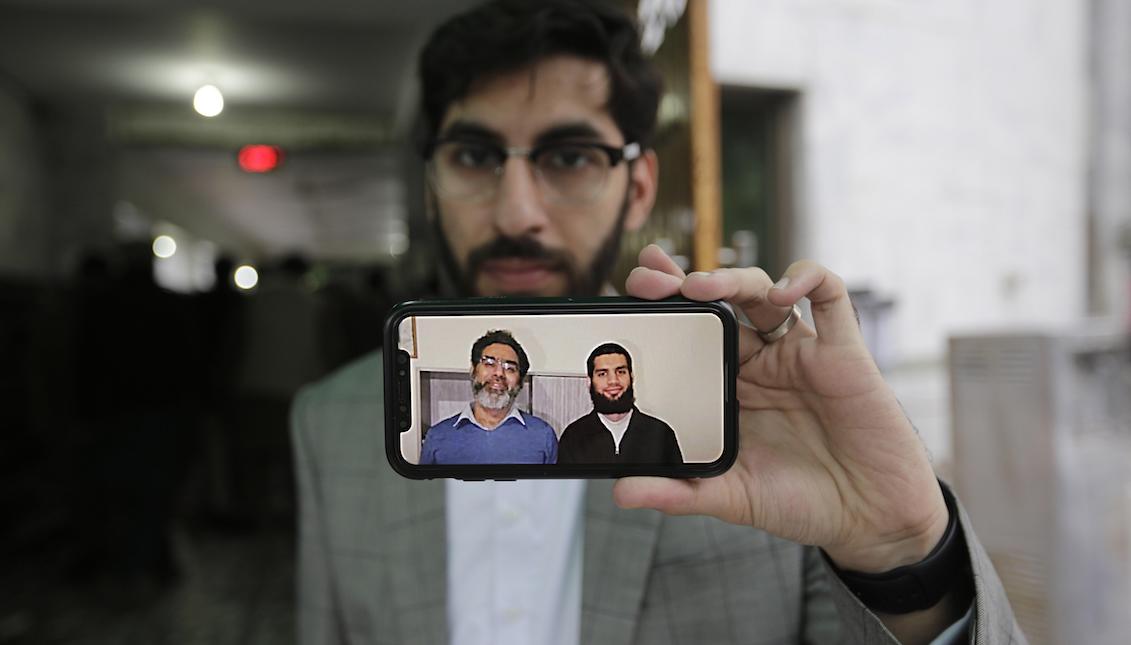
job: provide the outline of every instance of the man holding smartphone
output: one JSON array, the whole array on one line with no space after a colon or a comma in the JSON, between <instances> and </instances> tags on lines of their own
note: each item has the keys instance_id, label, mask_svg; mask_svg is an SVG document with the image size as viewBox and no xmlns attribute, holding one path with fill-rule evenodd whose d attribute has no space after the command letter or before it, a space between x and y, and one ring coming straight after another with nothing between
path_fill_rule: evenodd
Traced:
<instances>
[{"instance_id":1,"label":"man holding smartphone","mask_svg":"<svg viewBox=\"0 0 1131 645\"><path fill-rule=\"evenodd\" d=\"M426 433L421 452L420 464L552 464L557 461L558 443L554 430L544 421L536 416L520 412L515 404L530 366L526 352L509 331L492 329L476 340L471 349L471 368L470 377L473 399L461 412L435 424Z\"/></svg>"},{"instance_id":2,"label":"man holding smartphone","mask_svg":"<svg viewBox=\"0 0 1131 645\"><path fill-rule=\"evenodd\" d=\"M628 295L654 300L680 294L692 300L727 300L754 324L739 335L740 455L727 474L707 479L626 478L621 480L492 482L410 481L397 476L383 458L381 358L373 355L302 391L293 406L293 430L300 499L299 633L301 643L826 643L1024 643L993 568L951 492L936 480L921 441L868 353L842 280L812 260L795 262L776 282L757 267L687 275L656 246L648 246L625 284ZM429 210L453 291L468 295L583 295L604 289L623 232L638 229L648 217L656 193L657 158L649 147L660 94L659 77L641 53L633 21L605 4L568 0L500 0L449 20L435 31L420 57ZM814 325L801 321L795 305L804 296L812 303Z\"/></svg>"}]
</instances>

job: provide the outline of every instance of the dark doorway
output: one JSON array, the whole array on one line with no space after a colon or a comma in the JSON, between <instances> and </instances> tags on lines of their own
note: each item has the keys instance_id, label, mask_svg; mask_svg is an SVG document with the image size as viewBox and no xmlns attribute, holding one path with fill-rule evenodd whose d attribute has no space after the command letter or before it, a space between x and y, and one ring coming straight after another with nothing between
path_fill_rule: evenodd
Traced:
<instances>
[{"instance_id":1,"label":"dark doorway","mask_svg":"<svg viewBox=\"0 0 1131 645\"><path fill-rule=\"evenodd\" d=\"M792 259L791 224L793 220L794 200L793 180L796 155L796 116L799 96L793 92L723 85L720 98L721 126L723 237L719 264L734 266L758 265L774 276L780 275Z\"/></svg>"}]
</instances>

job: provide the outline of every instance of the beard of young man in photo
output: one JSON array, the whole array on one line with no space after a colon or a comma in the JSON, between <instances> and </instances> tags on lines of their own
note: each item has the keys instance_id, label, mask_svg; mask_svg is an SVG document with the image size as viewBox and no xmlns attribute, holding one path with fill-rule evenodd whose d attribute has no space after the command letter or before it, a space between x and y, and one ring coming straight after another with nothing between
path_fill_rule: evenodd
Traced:
<instances>
[{"instance_id":1,"label":"beard of young man in photo","mask_svg":"<svg viewBox=\"0 0 1131 645\"><path fill-rule=\"evenodd\" d=\"M589 390L592 403L595 411L603 415L622 414L628 412L634 407L634 391L632 383L624 390L620 396L615 399L610 399L596 390L595 386L591 383Z\"/></svg>"}]
</instances>

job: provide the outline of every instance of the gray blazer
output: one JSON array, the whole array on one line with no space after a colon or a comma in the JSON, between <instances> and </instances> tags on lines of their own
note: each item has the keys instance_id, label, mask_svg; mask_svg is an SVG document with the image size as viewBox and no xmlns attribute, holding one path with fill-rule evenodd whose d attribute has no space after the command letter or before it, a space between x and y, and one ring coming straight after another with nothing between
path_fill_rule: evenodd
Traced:
<instances>
[{"instance_id":1,"label":"gray blazer","mask_svg":"<svg viewBox=\"0 0 1131 645\"><path fill-rule=\"evenodd\" d=\"M292 410L292 428L300 503L298 610L299 642L308 645L327 643L447 645L445 500L443 481L410 481L395 474L388 465L384 449L381 354L371 354L299 393ZM581 642L587 645L751 643L897 643L877 618L843 586L816 549L777 539L763 532L705 517L670 517L651 510L622 510L613 505L610 480L588 481L585 504ZM972 533L964 510L959 515L969 543L977 591L973 643L988 644L1025 643L990 561Z\"/></svg>"}]
</instances>

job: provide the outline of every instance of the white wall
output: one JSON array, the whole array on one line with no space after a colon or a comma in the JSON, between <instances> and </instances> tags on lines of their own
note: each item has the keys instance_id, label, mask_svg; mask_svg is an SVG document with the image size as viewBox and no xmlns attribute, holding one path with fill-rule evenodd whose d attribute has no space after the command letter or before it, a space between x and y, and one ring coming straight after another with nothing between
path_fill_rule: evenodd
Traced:
<instances>
[{"instance_id":1,"label":"white wall","mask_svg":"<svg viewBox=\"0 0 1131 645\"><path fill-rule=\"evenodd\" d=\"M710 0L711 67L718 81L730 84L794 89L801 92L799 212L793 256L819 259L855 286L871 286L896 299L891 339L894 360L939 360L950 330L988 325L1071 321L1085 312L1086 43L1086 3L1075 0L948 0L944 2L898 2L891 0Z\"/></svg>"},{"instance_id":2,"label":"white wall","mask_svg":"<svg viewBox=\"0 0 1131 645\"><path fill-rule=\"evenodd\" d=\"M944 473L952 450L945 363L946 339L954 332L989 327L1040 327L1070 324L1087 312L1086 232L1088 151L1087 3L1076 0L949 0L937 2L881 0L709 0L712 73L721 84L794 90L799 96L795 238L789 256L815 258L845 278L850 287L870 287L895 300L884 343L891 367L887 377Z\"/></svg>"},{"instance_id":3,"label":"white wall","mask_svg":"<svg viewBox=\"0 0 1131 645\"><path fill-rule=\"evenodd\" d=\"M668 423L676 432L685 461L713 462L722 452L722 327L716 316L708 314L650 315L635 314L606 317L589 315L489 317L471 316L442 318L416 317L418 358L411 362L415 381L420 370L467 371L470 366L470 350L475 341L490 329L508 329L527 352L533 374L586 376L586 358L597 345L606 342L620 343L632 355L637 408ZM419 448L419 428L415 426L402 435L402 450L407 459L413 459ZM414 394L413 421L420 419L419 403ZM718 347L717 353L703 350Z\"/></svg>"}]
</instances>

